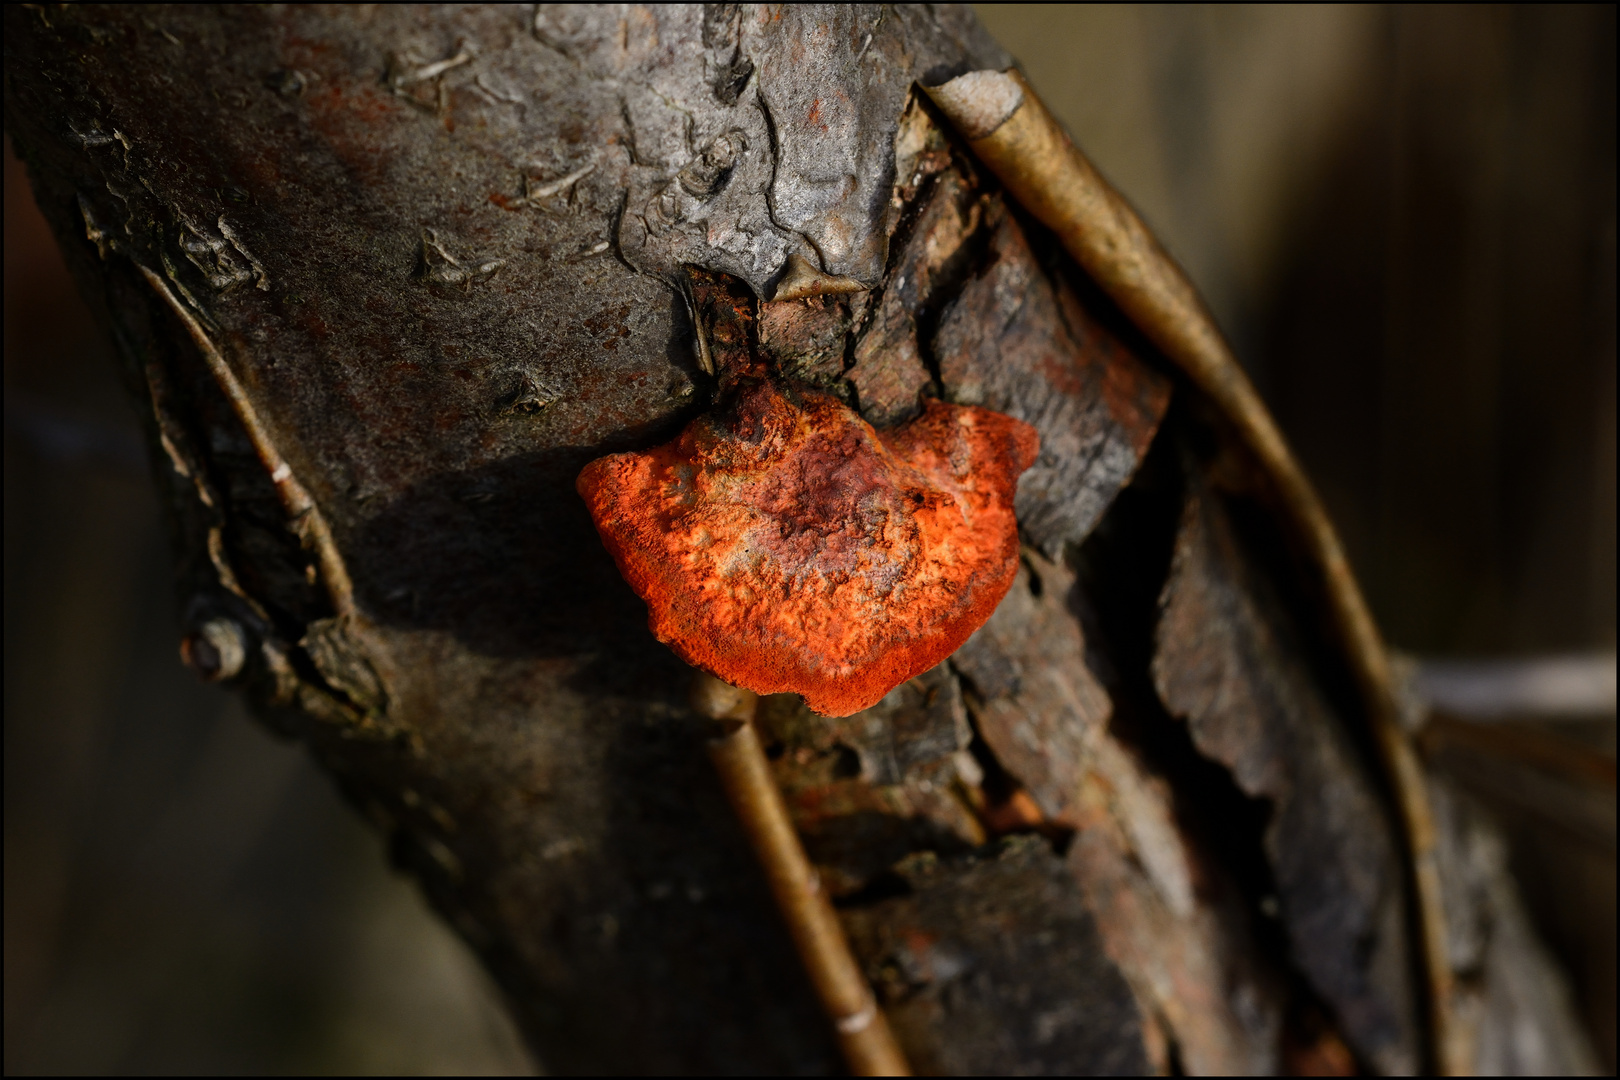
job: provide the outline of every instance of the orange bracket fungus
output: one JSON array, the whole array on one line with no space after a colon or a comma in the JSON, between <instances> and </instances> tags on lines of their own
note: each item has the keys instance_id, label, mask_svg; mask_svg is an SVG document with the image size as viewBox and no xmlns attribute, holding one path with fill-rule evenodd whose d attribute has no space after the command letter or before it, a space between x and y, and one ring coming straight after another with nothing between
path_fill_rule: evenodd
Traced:
<instances>
[{"instance_id":1,"label":"orange bracket fungus","mask_svg":"<svg viewBox=\"0 0 1620 1080\"><path fill-rule=\"evenodd\" d=\"M987 409L927 400L920 416L902 426L880 432L833 394L778 379L759 358L752 341L752 301L717 277L691 272L704 360L721 376L716 409L694 420L674 441L647 451L610 455L587 464L576 482L602 538L626 580L647 604L653 633L691 665L758 694L796 692L818 713L841 717L871 706L894 687L945 660L988 618L1015 580L1019 547L1013 500L1018 477L1035 461L1039 441L1031 426Z\"/></svg>"}]
</instances>

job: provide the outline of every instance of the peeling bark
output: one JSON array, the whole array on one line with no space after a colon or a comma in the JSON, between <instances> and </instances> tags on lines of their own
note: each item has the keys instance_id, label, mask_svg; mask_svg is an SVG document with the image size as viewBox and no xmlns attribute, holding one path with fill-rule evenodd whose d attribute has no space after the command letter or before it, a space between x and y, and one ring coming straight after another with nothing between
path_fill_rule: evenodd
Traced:
<instances>
[{"instance_id":1,"label":"peeling bark","mask_svg":"<svg viewBox=\"0 0 1620 1080\"><path fill-rule=\"evenodd\" d=\"M1270 803L1264 844L1277 889L1278 914L1294 956L1314 988L1339 1015L1351 1046L1385 1073L1411 1073L1420 1065L1397 839L1343 720L1323 689L1326 680L1312 671L1297 629L1244 548L1215 493L1195 484L1189 493L1162 602L1152 674L1165 709L1186 721L1200 753L1228 768L1243 794Z\"/></svg>"}]
</instances>

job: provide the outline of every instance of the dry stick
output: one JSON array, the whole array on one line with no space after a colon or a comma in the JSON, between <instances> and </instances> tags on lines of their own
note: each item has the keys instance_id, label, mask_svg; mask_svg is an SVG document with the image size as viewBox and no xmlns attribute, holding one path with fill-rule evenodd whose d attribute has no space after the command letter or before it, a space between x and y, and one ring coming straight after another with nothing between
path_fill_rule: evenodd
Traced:
<instances>
[{"instance_id":1,"label":"dry stick","mask_svg":"<svg viewBox=\"0 0 1620 1080\"><path fill-rule=\"evenodd\" d=\"M1451 1016L1452 974L1447 955L1434 822L1418 757L1401 726L1388 655L1337 535L1308 479L1187 278L1120 194L1103 179L1070 140L1018 72L983 71L963 75L927 92L1014 198L1060 239L1066 249L1143 333L1217 405L1267 472L1293 529L1321 573L1333 620L1365 698L1374 737L1398 801L1406 831L1420 922L1435 1065L1445 1075L1468 1071L1460 1034Z\"/></svg>"},{"instance_id":2,"label":"dry stick","mask_svg":"<svg viewBox=\"0 0 1620 1080\"><path fill-rule=\"evenodd\" d=\"M314 551L324 585L339 616L353 617L355 613L352 583L325 516L279 452L240 381L192 312L174 295L160 275L140 263L135 264L154 291L180 319L200 351L208 368L242 424L253 448L270 477L295 532Z\"/></svg>"},{"instance_id":3,"label":"dry stick","mask_svg":"<svg viewBox=\"0 0 1620 1080\"><path fill-rule=\"evenodd\" d=\"M853 1076L907 1076L911 1073L865 977L851 951L840 924L805 853L772 774L754 725L758 696L701 672L695 672L690 699L697 713L727 728L709 742L709 752L734 812L746 832L818 998L835 1025L840 1047Z\"/></svg>"}]
</instances>

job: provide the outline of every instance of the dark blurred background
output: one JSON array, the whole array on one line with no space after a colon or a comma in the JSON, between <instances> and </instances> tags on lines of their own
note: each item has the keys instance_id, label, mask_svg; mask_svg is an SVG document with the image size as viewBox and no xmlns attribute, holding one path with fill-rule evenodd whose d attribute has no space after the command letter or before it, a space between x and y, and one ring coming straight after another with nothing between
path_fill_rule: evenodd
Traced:
<instances>
[{"instance_id":1,"label":"dark blurred background","mask_svg":"<svg viewBox=\"0 0 1620 1080\"><path fill-rule=\"evenodd\" d=\"M1004 5L977 9L1099 166L1134 202L1199 284L1325 495L1389 640L1417 656L1492 658L1615 649L1615 263L1615 7L1087 7ZM5 182L5 1068L7 1072L524 1072L533 1068L470 954L388 867L381 846L301 752L257 728L228 693L198 684L179 664L166 548L133 417L105 344L90 325L7 146ZM1543 934L1566 965L1601 1055L1615 1068L1615 724L1613 716L1521 719L1470 737L1424 735L1432 761L1488 807L1509 836L1515 869Z\"/></svg>"}]
</instances>

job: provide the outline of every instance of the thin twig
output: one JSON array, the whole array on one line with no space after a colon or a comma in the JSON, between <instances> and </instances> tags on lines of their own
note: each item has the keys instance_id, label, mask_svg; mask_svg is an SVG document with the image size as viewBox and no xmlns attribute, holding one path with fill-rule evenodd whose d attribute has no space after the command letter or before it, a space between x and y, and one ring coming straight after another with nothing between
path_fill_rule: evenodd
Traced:
<instances>
[{"instance_id":1,"label":"thin twig","mask_svg":"<svg viewBox=\"0 0 1620 1080\"><path fill-rule=\"evenodd\" d=\"M354 616L353 588L346 564L338 550L325 516L279 451L238 378L192 312L173 294L160 275L143 265L136 264L152 288L182 322L199 349L208 368L244 428L246 434L276 490L293 528L313 548L320 574L335 609L340 616Z\"/></svg>"},{"instance_id":2,"label":"thin twig","mask_svg":"<svg viewBox=\"0 0 1620 1080\"><path fill-rule=\"evenodd\" d=\"M758 696L698 671L693 677L692 704L699 714L723 727L709 743L709 751L729 801L750 842L820 1002L835 1026L838 1042L853 1076L905 1076L911 1074L866 978L855 959L837 917L805 853L769 767L754 725Z\"/></svg>"}]
</instances>

